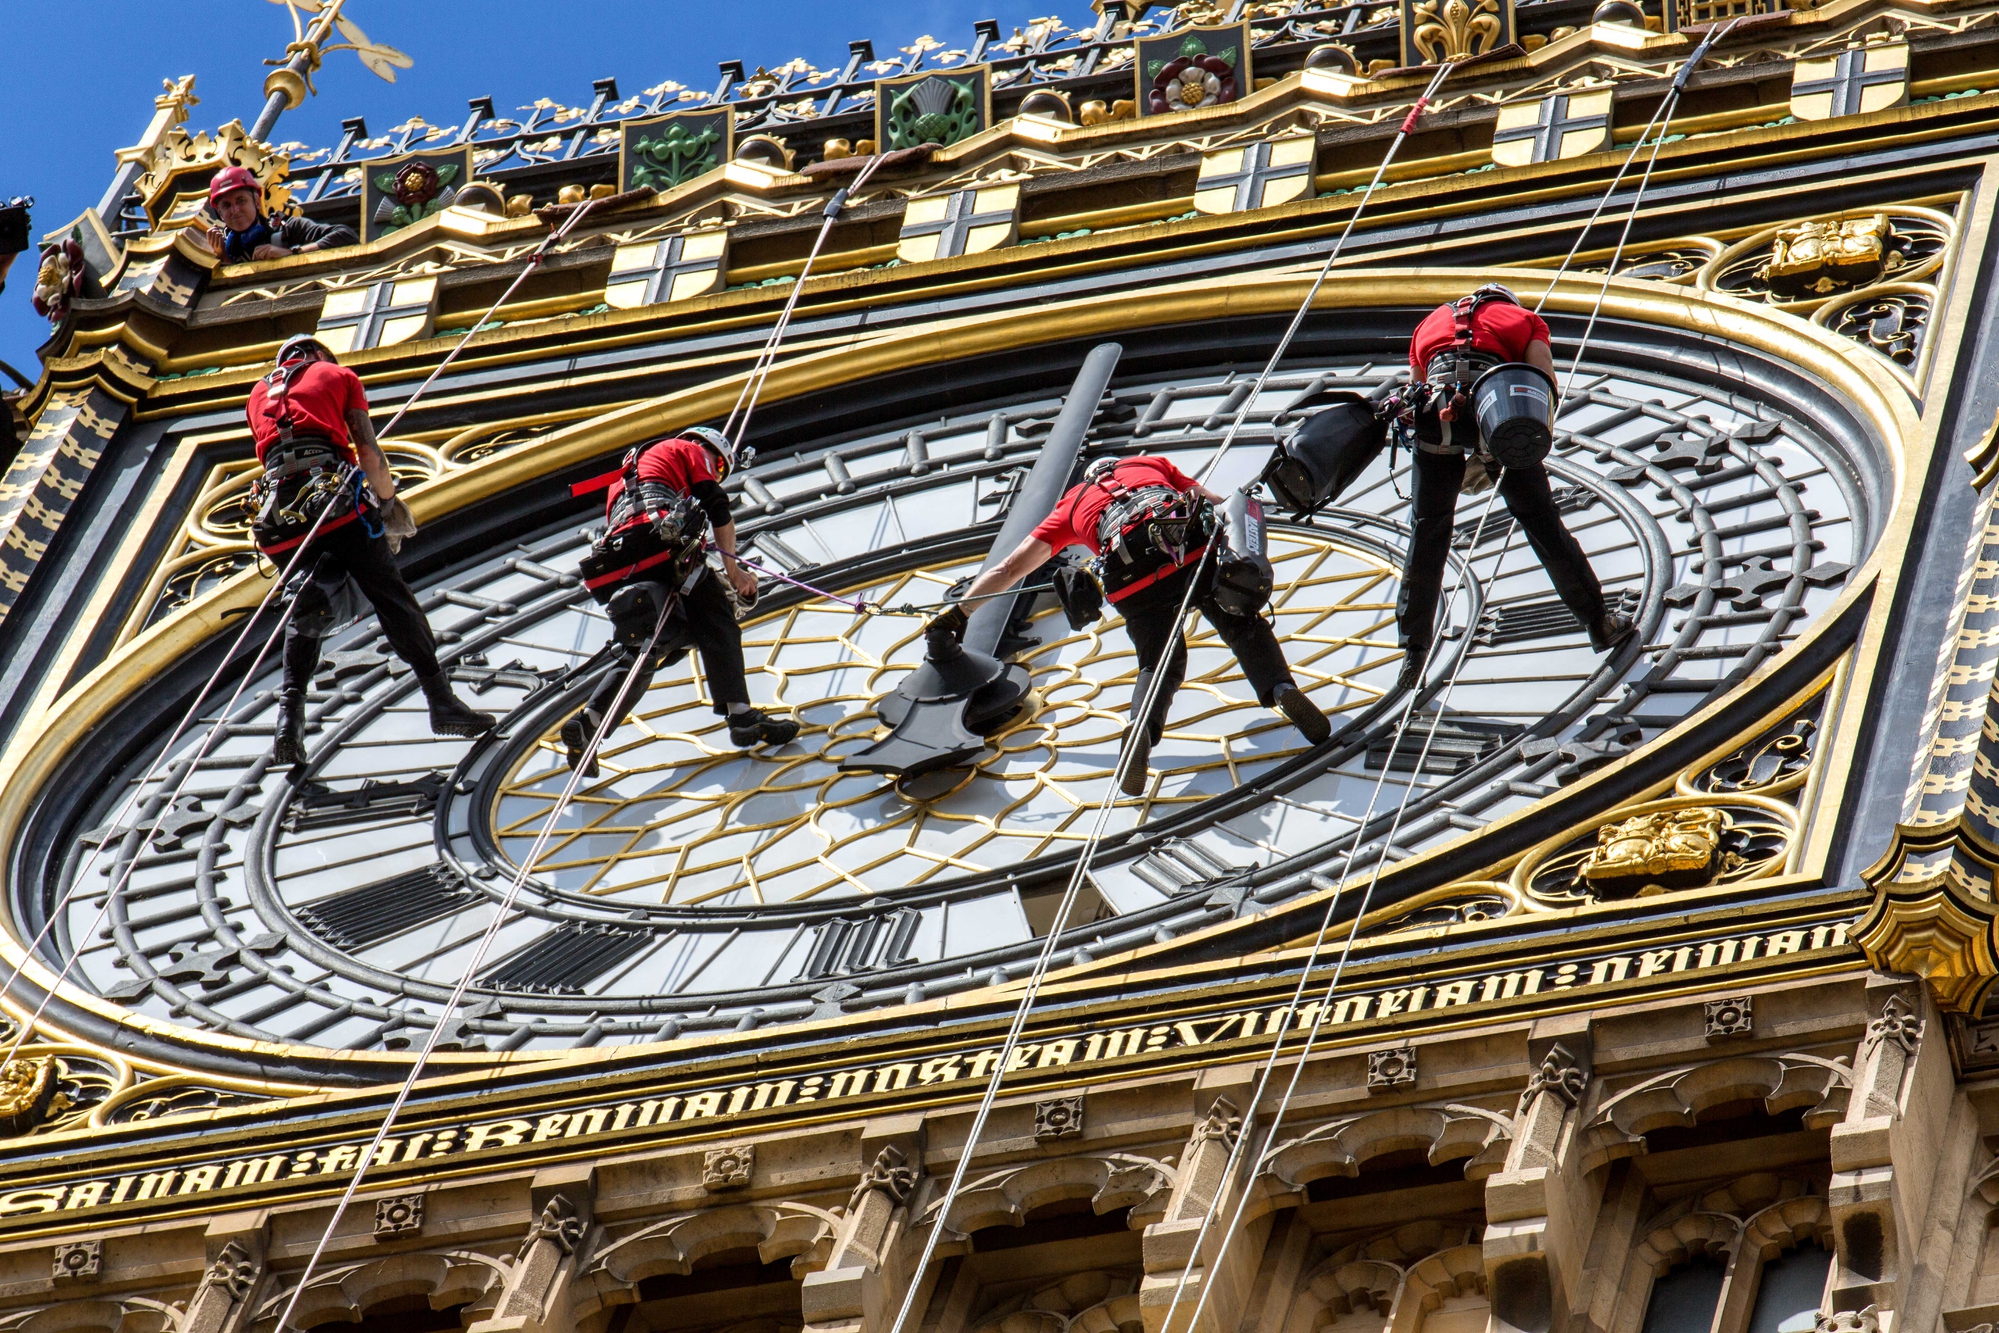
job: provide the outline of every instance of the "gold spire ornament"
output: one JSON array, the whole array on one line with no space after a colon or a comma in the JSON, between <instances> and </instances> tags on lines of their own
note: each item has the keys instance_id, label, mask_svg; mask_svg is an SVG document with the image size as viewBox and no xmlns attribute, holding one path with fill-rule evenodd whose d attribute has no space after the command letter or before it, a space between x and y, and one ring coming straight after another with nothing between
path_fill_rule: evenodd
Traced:
<instances>
[{"instance_id":1,"label":"gold spire ornament","mask_svg":"<svg viewBox=\"0 0 1999 1333\"><path fill-rule=\"evenodd\" d=\"M341 12L347 0L269 0L288 9L295 35L282 58L263 62L275 67L263 85L268 100L249 136L256 139L265 139L282 111L299 107L309 93L317 94L311 76L320 66L326 53L352 49L364 66L387 82L395 83L395 70L412 68L412 58L394 47L372 41L358 25ZM327 40L336 29L346 41L327 46Z\"/></svg>"}]
</instances>

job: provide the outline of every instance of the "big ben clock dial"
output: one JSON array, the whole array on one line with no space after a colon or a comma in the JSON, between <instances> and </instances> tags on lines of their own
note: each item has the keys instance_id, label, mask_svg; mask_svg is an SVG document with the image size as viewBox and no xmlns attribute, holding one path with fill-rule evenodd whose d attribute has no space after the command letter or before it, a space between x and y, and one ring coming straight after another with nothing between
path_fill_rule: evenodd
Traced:
<instances>
[{"instance_id":1,"label":"big ben clock dial","mask_svg":"<svg viewBox=\"0 0 1999 1333\"><path fill-rule=\"evenodd\" d=\"M973 765L901 780L840 768L880 734L872 706L921 660L921 613L977 570L1059 403L1006 402L793 455L753 471L737 494L739 530L753 557L844 602L773 581L743 629L755 702L794 710L806 731L784 748L733 748L692 656L661 671L554 829L445 1040L460 1050L566 1049L761 1026L967 988L1028 970L1111 775L1132 697L1133 651L1115 617L1077 633L1045 597L1015 630L1032 693ZM1646 371L1590 366L1571 384L1550 466L1561 508L1612 596L1639 620L1641 635L1613 658L1594 654L1502 508L1461 501L1439 660L1409 741L1389 755L1399 662L1392 612L1408 533L1407 459L1384 456L1332 511L1271 527L1278 591L1270 612L1296 677L1336 724L1334 740L1314 750L1256 699L1210 629L1196 623L1189 670L1142 796L1118 799L1066 960L1132 947L1208 920L1213 887L1252 867L1326 868L1413 855L1533 801L1646 740L1779 651L1827 607L1874 537L1876 485L1868 461L1771 401ZM138 865L127 864L143 825L107 823L154 756L111 778L26 917L37 917L100 844L53 937L83 986L162 1020L240 1036L336 1049L399 1049L423 1042L568 778L555 732L586 696L608 623L575 575L591 533L557 522L419 591L462 689L504 721L478 742L432 738L414 681L367 620L330 639L312 698L311 765L293 774L268 763L273 680L258 682L174 808L155 810L195 750L190 738L140 795L161 832ZM1206 464L1242 394L1236 379L1193 374L1117 383L1086 451L1163 453L1191 472ZM1257 472L1288 406L1326 387L1379 388L1393 368L1356 361L1290 367L1267 387L1218 477L1235 485ZM106 890L130 869L102 930L85 935Z\"/></svg>"}]
</instances>

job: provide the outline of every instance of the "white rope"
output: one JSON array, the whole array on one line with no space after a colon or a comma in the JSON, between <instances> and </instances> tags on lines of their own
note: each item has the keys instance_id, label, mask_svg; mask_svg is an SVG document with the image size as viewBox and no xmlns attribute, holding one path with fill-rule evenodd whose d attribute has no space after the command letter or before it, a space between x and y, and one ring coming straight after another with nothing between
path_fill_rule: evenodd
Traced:
<instances>
[{"instance_id":1,"label":"white rope","mask_svg":"<svg viewBox=\"0 0 1999 1333\"><path fill-rule=\"evenodd\" d=\"M1205 481L1234 442L1247 415L1300 329L1372 195L1435 92L1453 67L1451 62L1440 65L1425 91L1411 108L1312 283L1305 297L1249 393L1238 408L1223 439L1196 480Z\"/></svg>"},{"instance_id":2,"label":"white rope","mask_svg":"<svg viewBox=\"0 0 1999 1333\"><path fill-rule=\"evenodd\" d=\"M283 1332L335 1232L432 1055L433 1056L502 925L507 922L525 882L542 855L556 827L611 729L622 719L634 682L652 655L676 599L668 597L663 605L651 637L626 673L614 703L594 733L579 763L574 766L559 798L521 864L474 953L430 1031L430 1035L390 1105L381 1125L359 1158L354 1171L272 1331Z\"/></svg>"},{"instance_id":3,"label":"white rope","mask_svg":"<svg viewBox=\"0 0 1999 1333\"><path fill-rule=\"evenodd\" d=\"M1436 705L1436 711L1411 775L1410 784L1384 837L1368 883L1341 949L1332 975L1297 1057L1291 1078L1275 1112L1269 1130L1262 1136L1265 1146L1273 1144L1341 980L1362 920L1366 915L1403 818L1417 788L1422 769L1444 715L1444 711L1463 666L1472 653L1469 647L1457 660ZM1621 168L1541 298L1543 303L1574 256L1638 151L1662 116L1669 127L1672 111L1689 75L1718 37L1725 36L1738 20L1734 20L1708 36L1686 62L1665 99ZM1413 692L1398 726L1366 813L1356 830L1341 877L1333 892L1320 929L1304 967L1291 1005L1294 1012L1331 920L1367 823L1371 820L1375 802L1392 767L1393 759L1421 688ZM1172 1320L1212 1222L1218 1202L1238 1171L1243 1146L1248 1142L1252 1131L1246 1122L1224 1166L1216 1192L1206 1208L1186 1266L1182 1270L1161 1326L1166 1333L1174 1333ZM1599 309L1638 212L1666 132L1663 126L1652 144L1652 153L1634 196L1619 241L1599 291L1596 305ZM1214 1261L1203 1265L1204 1275L1218 1269L1239 1229L1251 1193L1245 1184L1238 1196L1236 1207ZM1279 1034L1267 1059L1245 1115L1253 1117L1261 1101L1271 1072L1283 1046L1283 1033ZM1515 522L1509 527L1508 536L1484 585L1488 588L1496 581L1519 523ZM1594 309L1570 366L1571 380L1586 351L1597 317ZM1187 1328L1196 1330L1214 1283L1205 1280ZM1500 490L1495 484L1473 533L1482 534ZM1561 401L1567 401L1565 388ZM1464 567L1460 567L1460 585Z\"/></svg>"},{"instance_id":4,"label":"white rope","mask_svg":"<svg viewBox=\"0 0 1999 1333\"><path fill-rule=\"evenodd\" d=\"M1156 667L1142 700L1131 716L1119 757L1041 949L1006 1034L947 1189L938 1206L890 1333L903 1333L949 1215L963 1183L1025 1023L1031 1011L1102 836L1107 819L1134 756L1132 741L1143 727L1148 727L1167 673ZM1232 444L1266 380L1288 349L1367 202L1434 91L1451 68L1445 64L1407 116L1265 368L1237 410L1229 430L1200 475L1209 476ZM1211 560L1216 543L1211 539L1187 581L1174 622L1174 631L1159 660L1162 667L1183 638L1194 593Z\"/></svg>"},{"instance_id":5,"label":"white rope","mask_svg":"<svg viewBox=\"0 0 1999 1333\"><path fill-rule=\"evenodd\" d=\"M508 918L522 888L609 733L624 715L626 702L637 677L658 642L675 599L669 597L663 606L651 638L624 678L613 705L597 727L579 762L575 765L556 804L528 852L469 963L432 1028L427 1041L389 1107L380 1128L362 1154L272 1333L282 1333L348 1206L360 1188L381 1144L385 1141L486 956L499 929ZM735 426L738 409L745 429L813 261L827 237L847 194L861 186L880 163L879 155L828 208L825 221L776 326L745 383L723 433Z\"/></svg>"},{"instance_id":6,"label":"white rope","mask_svg":"<svg viewBox=\"0 0 1999 1333\"><path fill-rule=\"evenodd\" d=\"M879 152L868 162L850 185L837 191L824 210L824 220L787 299L724 424L720 434L732 441L747 437L749 420L790 323L814 264L848 200L865 185L887 154Z\"/></svg>"},{"instance_id":7,"label":"white rope","mask_svg":"<svg viewBox=\"0 0 1999 1333\"><path fill-rule=\"evenodd\" d=\"M1394 847L1395 836L1420 783L1423 768L1461 670L1472 654L1470 635L1476 622L1465 625L1467 645L1452 666L1411 773L1409 784L1383 837L1363 897L1297 1058L1290 1079L1264 1138L1266 1148L1275 1140L1338 987L1361 921L1365 918L1376 887ZM1228 1183L1235 1178L1243 1149L1251 1137L1250 1124L1283 1048L1283 1033L1278 1033L1245 1113L1245 1124L1232 1147L1217 1184L1161 1325L1165 1333L1172 1333L1172 1319ZM1295 1013L1368 825L1422 691L1420 685L1411 692L1395 730L1363 819L1356 827L1354 837L1291 1001ZM1243 1188L1213 1264L1203 1264L1204 1280L1187 1328L1196 1329L1214 1285L1204 1276L1219 1268L1239 1228L1250 1190ZM1480 582L1484 592L1496 582L1518 523L1513 525L1488 577ZM1481 535L1499 493L1495 484L1473 532ZM1473 557L1456 571L1452 594L1454 599ZM1425 658L1426 673L1437 647L1434 640Z\"/></svg>"},{"instance_id":8,"label":"white rope","mask_svg":"<svg viewBox=\"0 0 1999 1333\"><path fill-rule=\"evenodd\" d=\"M285 586L331 509L324 507L235 639L158 755L105 827L120 826L195 719L262 613ZM590 199L539 244L525 266L483 316L473 324L443 360L394 413L377 438L386 439L412 407L537 266L549 248L567 235L597 201ZM287 626L293 610L289 606L267 639L160 810L161 817L172 809L194 772L224 728L243 691ZM50 911L44 925L29 943L0 990L0 1003L4 1003L28 961L47 939L109 844L109 838L97 844ZM87 940L95 934L158 831L159 819L155 818L81 939ZM27 1023L19 1030L0 1068L11 1062L32 1033L77 959L71 955ZM342 484L352 479L351 469Z\"/></svg>"}]
</instances>

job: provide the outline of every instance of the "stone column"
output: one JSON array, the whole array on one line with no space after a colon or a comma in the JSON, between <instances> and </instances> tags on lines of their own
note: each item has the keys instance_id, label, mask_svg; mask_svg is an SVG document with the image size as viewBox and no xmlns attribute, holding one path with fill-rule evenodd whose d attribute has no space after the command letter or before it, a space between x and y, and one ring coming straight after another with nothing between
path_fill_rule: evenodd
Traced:
<instances>
[{"instance_id":1,"label":"stone column","mask_svg":"<svg viewBox=\"0 0 1999 1333\"><path fill-rule=\"evenodd\" d=\"M1254 1065L1205 1070L1195 1084L1197 1119L1178 1163L1178 1178L1161 1220L1145 1229L1143 1240L1144 1277L1140 1287L1141 1312L1148 1333L1166 1333L1169 1310L1173 1333L1187 1333L1205 1286L1213 1288L1201 1310L1203 1330L1233 1329L1240 1320L1269 1228L1268 1216L1253 1219L1224 1249L1224 1240L1238 1200L1234 1191L1254 1174L1239 1169L1235 1181L1227 1177L1227 1162L1241 1135L1250 1131L1254 1108L1247 1108L1258 1072ZM1211 1208L1213 1213L1197 1255L1195 1247Z\"/></svg>"},{"instance_id":2,"label":"stone column","mask_svg":"<svg viewBox=\"0 0 1999 1333\"><path fill-rule=\"evenodd\" d=\"M1906 979L1876 976L1867 983L1870 1023L1856 1053L1853 1090L1844 1119L1832 1129L1829 1204L1834 1226L1836 1260L1827 1313L1836 1315L1891 1311L1923 1258L1920 1240L1928 1223L1937 1163L1944 1149L1944 1131L1955 1081L1929 989Z\"/></svg>"},{"instance_id":3,"label":"stone column","mask_svg":"<svg viewBox=\"0 0 1999 1333\"><path fill-rule=\"evenodd\" d=\"M1574 1161L1580 1108L1591 1077L1593 1049L1586 1018L1555 1019L1537 1024L1528 1038L1533 1071L1517 1105L1512 1140L1504 1168L1485 1180L1487 1225L1483 1243L1493 1330L1541 1333L1564 1326L1584 1265L1597 1200Z\"/></svg>"},{"instance_id":4,"label":"stone column","mask_svg":"<svg viewBox=\"0 0 1999 1333\"><path fill-rule=\"evenodd\" d=\"M209 1267L189 1304L181 1325L181 1333L235 1333L248 1327L254 1294L265 1272L267 1214L261 1212L226 1214L211 1220L205 1239Z\"/></svg>"},{"instance_id":5,"label":"stone column","mask_svg":"<svg viewBox=\"0 0 1999 1333\"><path fill-rule=\"evenodd\" d=\"M471 1333L575 1333L569 1314L569 1289L585 1249L584 1240L590 1230L594 1203L594 1166L576 1164L537 1172L531 1188L531 1204L537 1211L519 1249L492 1317L471 1325Z\"/></svg>"},{"instance_id":6,"label":"stone column","mask_svg":"<svg viewBox=\"0 0 1999 1333\"><path fill-rule=\"evenodd\" d=\"M885 1328L892 1322L910 1282L919 1276L910 1271L921 1252L921 1235L910 1235L908 1210L922 1174L925 1127L920 1117L902 1117L872 1122L863 1129L862 1144L865 1166L847 1204L847 1214L825 1269L805 1276L801 1300L807 1333L856 1333L863 1328ZM946 1225L941 1215L933 1225Z\"/></svg>"}]
</instances>

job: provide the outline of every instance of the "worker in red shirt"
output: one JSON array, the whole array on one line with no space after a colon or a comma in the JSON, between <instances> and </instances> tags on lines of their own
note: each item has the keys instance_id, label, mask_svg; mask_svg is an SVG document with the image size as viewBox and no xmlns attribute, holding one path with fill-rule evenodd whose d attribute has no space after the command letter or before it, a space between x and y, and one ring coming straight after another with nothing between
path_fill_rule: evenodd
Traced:
<instances>
[{"instance_id":1,"label":"worker in red shirt","mask_svg":"<svg viewBox=\"0 0 1999 1333\"><path fill-rule=\"evenodd\" d=\"M1600 653L1614 648L1633 635L1633 621L1608 607L1599 582L1579 544L1563 525L1543 465L1501 469L1485 450L1469 400L1471 385L1487 370L1504 362L1526 362L1555 378L1548 325L1502 286L1490 283L1458 301L1439 306L1419 324L1411 340L1410 360L1415 380L1431 387L1429 403L1415 413L1413 531L1396 613L1406 656L1397 689L1418 687L1433 639L1435 616L1452 539L1456 505L1461 488L1476 494L1498 481L1500 495L1566 605Z\"/></svg>"},{"instance_id":2,"label":"worker in red shirt","mask_svg":"<svg viewBox=\"0 0 1999 1333\"><path fill-rule=\"evenodd\" d=\"M1068 490L1034 531L1001 561L982 572L964 593L965 602L1006 591L1067 547L1080 546L1102 559L1105 596L1119 609L1135 650L1138 666L1128 744L1133 752L1120 785L1127 796L1144 793L1150 751L1160 741L1172 699L1184 676L1188 657L1184 639L1176 634L1178 609L1195 568L1202 576L1192 600L1234 654L1260 703L1285 715L1314 746L1328 738L1331 724L1292 678L1270 624L1258 615L1233 615L1220 609L1213 597L1215 561L1201 561L1208 540L1200 524L1183 521L1184 540L1160 542L1155 523L1169 525L1192 516L1193 501L1222 501L1164 457L1141 456L1124 459L1100 458L1087 465L1081 484ZM962 638L968 619L962 601L933 620L927 634L938 657L938 645ZM1137 713L1171 641L1173 648L1151 715L1141 723Z\"/></svg>"},{"instance_id":3,"label":"worker in red shirt","mask_svg":"<svg viewBox=\"0 0 1999 1333\"><path fill-rule=\"evenodd\" d=\"M282 569L311 534L311 546L298 558L286 591L293 604L285 635L282 686L273 755L283 765L303 764L306 693L319 659L321 641L335 622L335 597L350 578L373 606L391 649L413 669L428 704L431 729L439 735L476 736L492 728L496 719L457 700L436 657L434 635L395 562L393 543L415 532L371 425L365 393L358 377L309 335L297 335L280 346L276 369L253 387L246 410L263 474L251 487L252 533L260 549Z\"/></svg>"},{"instance_id":4,"label":"worker in red shirt","mask_svg":"<svg viewBox=\"0 0 1999 1333\"><path fill-rule=\"evenodd\" d=\"M572 770L582 761L589 740L624 693L624 709L610 730L620 726L649 687L654 671L694 646L700 653L705 684L715 713L726 715L730 741L738 747L788 744L801 732L798 721L768 714L750 704L741 634L730 593L703 559L708 531L736 598L754 605L757 578L737 560L731 504L720 483L735 464L736 449L718 430L696 427L632 450L608 483L605 533L584 568L586 586L607 606L619 651L582 712L565 723L561 734ZM649 643L652 651L627 690L625 681ZM668 628L659 630L661 610L667 609Z\"/></svg>"}]
</instances>

